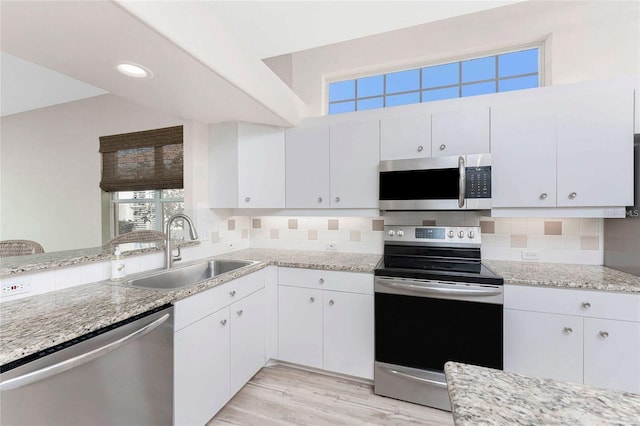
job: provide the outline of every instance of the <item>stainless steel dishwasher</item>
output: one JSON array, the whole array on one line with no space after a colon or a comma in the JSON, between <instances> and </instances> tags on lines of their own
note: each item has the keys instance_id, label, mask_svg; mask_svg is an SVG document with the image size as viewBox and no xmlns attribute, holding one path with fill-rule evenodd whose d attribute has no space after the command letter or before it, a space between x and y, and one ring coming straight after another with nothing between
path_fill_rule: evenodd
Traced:
<instances>
[{"instance_id":1,"label":"stainless steel dishwasher","mask_svg":"<svg viewBox=\"0 0 640 426\"><path fill-rule=\"evenodd\" d=\"M18 361L3 366L0 375L0 425L19 425L171 425L173 421L173 307L168 305L99 330Z\"/></svg>"}]
</instances>

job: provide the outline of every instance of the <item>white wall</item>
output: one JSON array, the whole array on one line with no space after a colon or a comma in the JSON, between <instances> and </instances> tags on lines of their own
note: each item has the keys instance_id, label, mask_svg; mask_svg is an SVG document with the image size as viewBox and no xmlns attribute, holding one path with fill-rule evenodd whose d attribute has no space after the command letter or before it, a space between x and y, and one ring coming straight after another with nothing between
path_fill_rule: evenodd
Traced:
<instances>
[{"instance_id":1,"label":"white wall","mask_svg":"<svg viewBox=\"0 0 640 426\"><path fill-rule=\"evenodd\" d=\"M284 81L291 81L293 90L309 105L311 116L324 114L325 81L379 72L400 67L408 68L425 64L442 62L526 44L545 41L546 45L545 85L584 81L614 76L639 74L640 38L640 1L529 1L467 15L286 55L264 61L277 73L281 73Z\"/></svg>"},{"instance_id":2,"label":"white wall","mask_svg":"<svg viewBox=\"0 0 640 426\"><path fill-rule=\"evenodd\" d=\"M3 117L0 122L2 141L0 148L1 173L0 204L1 208L0 239L30 239L41 242L46 252L97 246L101 246L101 202L99 184L101 176L101 159L98 151L100 136L179 125L183 124L182 120L138 105L111 94L108 94Z\"/></svg>"}]
</instances>

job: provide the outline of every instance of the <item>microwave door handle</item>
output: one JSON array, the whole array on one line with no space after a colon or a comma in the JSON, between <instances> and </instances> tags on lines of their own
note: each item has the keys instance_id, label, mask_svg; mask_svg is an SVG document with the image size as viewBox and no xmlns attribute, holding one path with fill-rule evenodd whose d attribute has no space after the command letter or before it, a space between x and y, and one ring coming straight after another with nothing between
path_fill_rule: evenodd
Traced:
<instances>
[{"instance_id":1,"label":"microwave door handle","mask_svg":"<svg viewBox=\"0 0 640 426\"><path fill-rule=\"evenodd\" d=\"M465 161L464 157L460 156L458 160L459 174L459 190L458 207L463 208L465 203L466 187L466 172Z\"/></svg>"}]
</instances>

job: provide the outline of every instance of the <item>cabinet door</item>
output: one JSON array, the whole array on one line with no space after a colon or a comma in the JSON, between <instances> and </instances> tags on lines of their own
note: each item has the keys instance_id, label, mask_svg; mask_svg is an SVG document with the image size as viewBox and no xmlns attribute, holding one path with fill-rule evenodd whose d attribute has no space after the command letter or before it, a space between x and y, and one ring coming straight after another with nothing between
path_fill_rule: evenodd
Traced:
<instances>
[{"instance_id":1,"label":"cabinet door","mask_svg":"<svg viewBox=\"0 0 640 426\"><path fill-rule=\"evenodd\" d=\"M489 107L477 107L470 109L436 112L432 114L432 157L465 154L481 154L490 152L489 131Z\"/></svg>"},{"instance_id":2,"label":"cabinet door","mask_svg":"<svg viewBox=\"0 0 640 426\"><path fill-rule=\"evenodd\" d=\"M330 170L331 192L331 208L378 208L378 175L379 153L379 121L367 121L332 125L330 129Z\"/></svg>"},{"instance_id":3,"label":"cabinet door","mask_svg":"<svg viewBox=\"0 0 640 426\"><path fill-rule=\"evenodd\" d=\"M319 368L323 367L322 318L322 290L315 290L295 287L279 286L278 309L278 355L281 360L303 365Z\"/></svg>"},{"instance_id":4,"label":"cabinet door","mask_svg":"<svg viewBox=\"0 0 640 426\"><path fill-rule=\"evenodd\" d=\"M590 385L628 392L640 393L640 323L623 321L584 318L584 383Z\"/></svg>"},{"instance_id":5,"label":"cabinet door","mask_svg":"<svg viewBox=\"0 0 640 426\"><path fill-rule=\"evenodd\" d=\"M174 338L174 412L175 425L203 425L221 409L230 398L229 375L229 340L228 307L204 318L175 333Z\"/></svg>"},{"instance_id":6,"label":"cabinet door","mask_svg":"<svg viewBox=\"0 0 640 426\"><path fill-rule=\"evenodd\" d=\"M556 207L556 157L557 115L550 102L534 101L492 107L491 112L492 195L492 207Z\"/></svg>"},{"instance_id":7,"label":"cabinet door","mask_svg":"<svg viewBox=\"0 0 640 426\"><path fill-rule=\"evenodd\" d=\"M504 370L537 377L547 378L578 383L583 383L583 321L581 317L504 309Z\"/></svg>"},{"instance_id":8,"label":"cabinet door","mask_svg":"<svg viewBox=\"0 0 640 426\"><path fill-rule=\"evenodd\" d=\"M368 295L330 291L324 291L324 369L331 371L369 379L373 379L374 357L374 300L373 295Z\"/></svg>"},{"instance_id":9,"label":"cabinet door","mask_svg":"<svg viewBox=\"0 0 640 426\"><path fill-rule=\"evenodd\" d=\"M557 206L562 207L605 206L624 206L633 204L633 95L632 90L601 86L593 88L579 86L574 93L565 95L559 103L557 158L558 177L557 182Z\"/></svg>"},{"instance_id":10,"label":"cabinet door","mask_svg":"<svg viewBox=\"0 0 640 426\"><path fill-rule=\"evenodd\" d=\"M424 115L412 117L399 117L380 119L380 160L389 160L419 158L431 157L431 116L425 113Z\"/></svg>"},{"instance_id":11,"label":"cabinet door","mask_svg":"<svg viewBox=\"0 0 640 426\"><path fill-rule=\"evenodd\" d=\"M229 306L230 314L230 391L232 396L245 385L251 378L258 371L265 365L266 331L266 291L262 289Z\"/></svg>"},{"instance_id":12,"label":"cabinet door","mask_svg":"<svg viewBox=\"0 0 640 426\"><path fill-rule=\"evenodd\" d=\"M285 147L284 130L260 125L238 124L238 208L284 208L285 204Z\"/></svg>"},{"instance_id":13,"label":"cabinet door","mask_svg":"<svg viewBox=\"0 0 640 426\"><path fill-rule=\"evenodd\" d=\"M286 208L321 208L330 206L329 126L308 128L293 128L286 131Z\"/></svg>"}]
</instances>

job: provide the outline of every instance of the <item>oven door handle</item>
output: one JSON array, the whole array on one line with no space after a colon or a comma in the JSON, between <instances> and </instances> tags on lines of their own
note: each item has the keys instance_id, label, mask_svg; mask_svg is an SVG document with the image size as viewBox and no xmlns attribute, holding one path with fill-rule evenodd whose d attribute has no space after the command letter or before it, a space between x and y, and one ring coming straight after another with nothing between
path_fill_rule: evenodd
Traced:
<instances>
[{"instance_id":1,"label":"oven door handle","mask_svg":"<svg viewBox=\"0 0 640 426\"><path fill-rule=\"evenodd\" d=\"M459 174L459 190L458 207L463 208L465 203L466 191L466 172L465 161L464 157L460 156L458 160Z\"/></svg>"},{"instance_id":2,"label":"oven door handle","mask_svg":"<svg viewBox=\"0 0 640 426\"><path fill-rule=\"evenodd\" d=\"M381 367L382 369L391 374L415 381L432 384L433 385L446 388L448 383L435 380L433 380L416 376L389 368L385 367Z\"/></svg>"},{"instance_id":3,"label":"oven door handle","mask_svg":"<svg viewBox=\"0 0 640 426\"><path fill-rule=\"evenodd\" d=\"M473 288L466 288L456 287L447 284L447 288L435 286L425 283L419 285L401 282L395 280L384 278L377 278L377 283L387 287L415 291L430 294L460 296L498 296L502 294L502 289L498 288L481 288L477 287Z\"/></svg>"}]
</instances>

